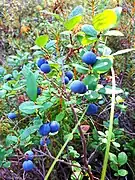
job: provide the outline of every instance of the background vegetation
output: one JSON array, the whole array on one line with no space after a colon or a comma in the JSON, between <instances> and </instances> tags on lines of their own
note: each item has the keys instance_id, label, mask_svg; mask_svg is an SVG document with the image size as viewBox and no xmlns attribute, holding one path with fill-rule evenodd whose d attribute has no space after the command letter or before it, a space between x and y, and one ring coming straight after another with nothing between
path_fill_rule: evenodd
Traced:
<instances>
[{"instance_id":1,"label":"background vegetation","mask_svg":"<svg viewBox=\"0 0 135 180\"><path fill-rule=\"evenodd\" d=\"M127 179L131 180L135 179L135 172L134 168L135 164L135 69L135 55L131 48L135 48L135 16L135 4L133 0L127 1L109 1L104 0L96 1L67 0L43 1L31 1L7 0L0 3L0 133L1 142L0 147L0 175L1 179L33 179L38 180L43 179L49 170L51 165L66 141L69 140L62 152L49 178L52 179L100 179L102 171L108 134L111 105L111 89L106 93L99 91L101 85L105 86L107 85L112 86L112 73L109 67L108 71L99 74L95 85L85 83L94 89L91 89L93 94L87 96L70 93L70 85L62 86L63 68L64 65L64 71L72 70L74 74L74 79L85 79L88 72L93 73L87 66L82 63L81 58L84 52L81 49L85 51L91 50L98 55L102 56L107 47L106 53L111 50L111 54L127 48L129 52L114 56L113 65L115 76L116 85L118 89L116 94L115 103L114 126L111 140L111 144L108 164L106 178L110 180L115 179ZM106 31L99 34L98 40L89 42L85 44L81 44L77 35L84 24L92 24L95 16L106 9L122 7L122 11L120 20L116 27L111 28L111 30L120 31L123 35L113 36L103 36ZM47 146L41 146L40 141L41 137L38 131L42 124L56 120L60 125L60 131L54 135L50 135L51 143ZM71 36L63 24L68 18L73 9L80 5L85 9L82 21L72 29ZM24 154L27 150L32 150L35 156L33 161L35 166L35 170L24 173L22 165L26 158ZM37 66L37 61L43 57L48 61L51 66L52 70L49 74L45 75L41 72ZM89 103L94 103L100 109L96 115L89 116L85 115L86 108ZM44 46L34 42L42 35L47 35L48 39ZM40 88L42 93L33 100L34 86L35 78L38 87ZM84 164L84 149L85 141L87 146L87 157L88 162ZM10 112L14 112L18 117L13 120L7 117ZM74 134L72 131L81 117L82 117L78 131L76 127ZM66 64L62 64L63 58L66 58ZM31 78L29 84L27 77ZM41 45L40 48L34 45ZM77 114L78 119L75 118ZM30 102L34 104L27 103Z\"/></svg>"}]
</instances>

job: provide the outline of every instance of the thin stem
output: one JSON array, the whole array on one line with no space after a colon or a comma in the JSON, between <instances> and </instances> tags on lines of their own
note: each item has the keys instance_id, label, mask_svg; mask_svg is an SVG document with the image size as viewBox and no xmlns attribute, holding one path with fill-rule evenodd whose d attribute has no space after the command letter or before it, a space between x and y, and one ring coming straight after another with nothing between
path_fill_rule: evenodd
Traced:
<instances>
[{"instance_id":1,"label":"thin stem","mask_svg":"<svg viewBox=\"0 0 135 180\"><path fill-rule=\"evenodd\" d=\"M80 126L81 125L78 125L78 129L80 133L83 150L84 160L84 165L87 169L90 179L93 180L93 176L89 168L87 158L87 149L86 140L83 132ZM78 118L74 108L73 105L70 105L75 118L76 124L78 122Z\"/></svg>"},{"instance_id":2,"label":"thin stem","mask_svg":"<svg viewBox=\"0 0 135 180\"><path fill-rule=\"evenodd\" d=\"M25 170L23 173L23 180L25 180Z\"/></svg>"},{"instance_id":3,"label":"thin stem","mask_svg":"<svg viewBox=\"0 0 135 180\"><path fill-rule=\"evenodd\" d=\"M106 147L105 156L103 164L102 172L101 176L101 180L105 180L107 168L108 158L109 160L109 154L111 142L112 133L113 129L113 121L114 117L115 101L115 75L113 67L111 68L112 78L112 99L111 106L110 119L109 130L107 142Z\"/></svg>"}]
</instances>

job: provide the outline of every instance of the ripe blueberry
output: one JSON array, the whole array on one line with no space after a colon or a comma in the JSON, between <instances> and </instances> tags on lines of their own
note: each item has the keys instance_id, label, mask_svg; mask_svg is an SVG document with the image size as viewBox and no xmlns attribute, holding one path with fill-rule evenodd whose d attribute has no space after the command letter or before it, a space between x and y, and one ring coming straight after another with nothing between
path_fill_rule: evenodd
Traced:
<instances>
[{"instance_id":1,"label":"ripe blueberry","mask_svg":"<svg viewBox=\"0 0 135 180\"><path fill-rule=\"evenodd\" d=\"M118 112L114 114L114 118L118 118L119 117L119 113Z\"/></svg>"},{"instance_id":2,"label":"ripe blueberry","mask_svg":"<svg viewBox=\"0 0 135 180\"><path fill-rule=\"evenodd\" d=\"M59 131L60 127L60 125L57 121L54 121L50 122L50 131L51 133L55 133L55 132Z\"/></svg>"},{"instance_id":3,"label":"ripe blueberry","mask_svg":"<svg viewBox=\"0 0 135 180\"><path fill-rule=\"evenodd\" d=\"M73 77L73 72L72 71L69 71L65 72L65 74L69 79L70 81Z\"/></svg>"},{"instance_id":4,"label":"ripe blueberry","mask_svg":"<svg viewBox=\"0 0 135 180\"><path fill-rule=\"evenodd\" d=\"M87 88L85 84L82 91L80 94L82 94L86 93L88 89Z\"/></svg>"},{"instance_id":5,"label":"ripe blueberry","mask_svg":"<svg viewBox=\"0 0 135 180\"><path fill-rule=\"evenodd\" d=\"M48 145L51 143L50 139L48 138L44 139L46 138L41 138L40 143L41 146Z\"/></svg>"},{"instance_id":6,"label":"ripe blueberry","mask_svg":"<svg viewBox=\"0 0 135 180\"><path fill-rule=\"evenodd\" d=\"M48 60L47 62L44 58L40 58L37 62L37 66L40 68L42 64L48 64Z\"/></svg>"},{"instance_id":7,"label":"ripe blueberry","mask_svg":"<svg viewBox=\"0 0 135 180\"><path fill-rule=\"evenodd\" d=\"M67 84L69 83L69 79L66 75L64 78L64 83Z\"/></svg>"},{"instance_id":8,"label":"ripe blueberry","mask_svg":"<svg viewBox=\"0 0 135 180\"><path fill-rule=\"evenodd\" d=\"M41 94L41 90L38 86L37 91L37 95L40 95Z\"/></svg>"},{"instance_id":9,"label":"ripe blueberry","mask_svg":"<svg viewBox=\"0 0 135 180\"><path fill-rule=\"evenodd\" d=\"M86 112L86 116L87 114L88 116L91 115L95 115L98 111L98 106L94 104L89 104L88 108Z\"/></svg>"},{"instance_id":10,"label":"ripe blueberry","mask_svg":"<svg viewBox=\"0 0 135 180\"><path fill-rule=\"evenodd\" d=\"M75 93L83 93L85 90L85 86L83 82L79 80L76 80L72 82L70 86L71 91Z\"/></svg>"},{"instance_id":11,"label":"ripe blueberry","mask_svg":"<svg viewBox=\"0 0 135 180\"><path fill-rule=\"evenodd\" d=\"M11 112L11 113L8 114L8 118L10 119L14 119L18 117L17 116L16 114Z\"/></svg>"},{"instance_id":12,"label":"ripe blueberry","mask_svg":"<svg viewBox=\"0 0 135 180\"><path fill-rule=\"evenodd\" d=\"M50 131L50 127L49 123L44 123L46 124L41 125L39 129L39 134L43 136L44 136L48 135Z\"/></svg>"},{"instance_id":13,"label":"ripe blueberry","mask_svg":"<svg viewBox=\"0 0 135 180\"><path fill-rule=\"evenodd\" d=\"M25 159L28 160L32 160L34 157L34 153L33 152L29 150L29 152L28 150L25 154Z\"/></svg>"},{"instance_id":14,"label":"ripe blueberry","mask_svg":"<svg viewBox=\"0 0 135 180\"><path fill-rule=\"evenodd\" d=\"M26 161L24 161L22 165L22 166L25 172L26 171L27 173L27 171L31 171L34 167L34 165L32 161L30 160Z\"/></svg>"},{"instance_id":15,"label":"ripe blueberry","mask_svg":"<svg viewBox=\"0 0 135 180\"><path fill-rule=\"evenodd\" d=\"M97 61L96 56L92 51L89 51L85 53L84 54L82 57L82 61L87 64L90 65L92 65Z\"/></svg>"},{"instance_id":16,"label":"ripe blueberry","mask_svg":"<svg viewBox=\"0 0 135 180\"><path fill-rule=\"evenodd\" d=\"M49 64L43 64L40 66L40 70L45 73L49 73L51 70L51 68Z\"/></svg>"}]
</instances>

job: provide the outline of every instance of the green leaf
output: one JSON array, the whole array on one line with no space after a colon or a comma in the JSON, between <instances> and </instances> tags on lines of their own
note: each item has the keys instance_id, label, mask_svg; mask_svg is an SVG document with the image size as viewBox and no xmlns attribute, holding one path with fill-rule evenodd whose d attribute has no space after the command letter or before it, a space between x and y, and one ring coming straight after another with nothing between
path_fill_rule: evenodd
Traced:
<instances>
[{"instance_id":1,"label":"green leaf","mask_svg":"<svg viewBox=\"0 0 135 180\"><path fill-rule=\"evenodd\" d=\"M121 55L127 53L134 51L135 51L135 48L131 48L133 49L128 49L120 50L115 53L111 54L113 56Z\"/></svg>"},{"instance_id":2,"label":"green leaf","mask_svg":"<svg viewBox=\"0 0 135 180\"><path fill-rule=\"evenodd\" d=\"M29 137L30 135L34 133L39 129L40 125L41 124L37 125L31 126L23 130L23 131L20 135L20 137L22 141Z\"/></svg>"},{"instance_id":3,"label":"green leaf","mask_svg":"<svg viewBox=\"0 0 135 180\"><path fill-rule=\"evenodd\" d=\"M28 128L24 130L20 136L21 140L23 140L27 138L31 133L31 130Z\"/></svg>"},{"instance_id":4,"label":"green leaf","mask_svg":"<svg viewBox=\"0 0 135 180\"><path fill-rule=\"evenodd\" d=\"M87 35L88 35L92 37L96 37L97 36L97 32L93 26L88 24L84 24L81 28L82 31Z\"/></svg>"},{"instance_id":5,"label":"green leaf","mask_svg":"<svg viewBox=\"0 0 135 180\"><path fill-rule=\"evenodd\" d=\"M83 80L84 84L89 86L88 87L89 90L93 90L94 91L96 89L97 85L97 78L93 75L87 75Z\"/></svg>"},{"instance_id":6,"label":"green leaf","mask_svg":"<svg viewBox=\"0 0 135 180\"><path fill-rule=\"evenodd\" d=\"M101 74L107 72L109 69L110 71L110 67L111 69L113 62L112 64L112 59L106 58L99 58L96 62L93 67L93 72L95 72Z\"/></svg>"},{"instance_id":7,"label":"green leaf","mask_svg":"<svg viewBox=\"0 0 135 180\"><path fill-rule=\"evenodd\" d=\"M123 176L123 177L127 175L128 173L128 171L124 169L122 169L118 170L118 172L119 176Z\"/></svg>"},{"instance_id":8,"label":"green leaf","mask_svg":"<svg viewBox=\"0 0 135 180\"><path fill-rule=\"evenodd\" d=\"M87 35L83 37L80 39L82 45L85 46L89 45L97 41L98 40L97 37L91 37Z\"/></svg>"},{"instance_id":9,"label":"green leaf","mask_svg":"<svg viewBox=\"0 0 135 180\"><path fill-rule=\"evenodd\" d=\"M3 165L4 168L9 168L11 166L11 162L10 161L6 161Z\"/></svg>"},{"instance_id":10,"label":"green leaf","mask_svg":"<svg viewBox=\"0 0 135 180\"><path fill-rule=\"evenodd\" d=\"M68 18L70 19L74 17L75 16L82 15L84 10L84 8L80 5L76 7L71 11L71 12Z\"/></svg>"},{"instance_id":11,"label":"green leaf","mask_svg":"<svg viewBox=\"0 0 135 180\"><path fill-rule=\"evenodd\" d=\"M120 147L120 144L116 142L112 142L113 145L118 148Z\"/></svg>"},{"instance_id":12,"label":"green leaf","mask_svg":"<svg viewBox=\"0 0 135 180\"><path fill-rule=\"evenodd\" d=\"M35 45L29 49L34 50L40 50L41 48L39 46Z\"/></svg>"},{"instance_id":13,"label":"green leaf","mask_svg":"<svg viewBox=\"0 0 135 180\"><path fill-rule=\"evenodd\" d=\"M19 109L20 111L27 114L31 114L35 113L36 109L41 108L43 108L43 106L37 105L35 105L33 101L25 101L27 102L22 102L24 103L20 104Z\"/></svg>"},{"instance_id":14,"label":"green leaf","mask_svg":"<svg viewBox=\"0 0 135 180\"><path fill-rule=\"evenodd\" d=\"M26 82L26 84L27 94L30 99L30 100L35 101L37 97L37 84L35 75L30 69L27 75Z\"/></svg>"},{"instance_id":15,"label":"green leaf","mask_svg":"<svg viewBox=\"0 0 135 180\"><path fill-rule=\"evenodd\" d=\"M4 98L6 94L6 90L0 90L0 98Z\"/></svg>"},{"instance_id":16,"label":"green leaf","mask_svg":"<svg viewBox=\"0 0 135 180\"><path fill-rule=\"evenodd\" d=\"M106 136L102 131L98 131L98 134L101 136L106 137Z\"/></svg>"},{"instance_id":17,"label":"green leaf","mask_svg":"<svg viewBox=\"0 0 135 180\"><path fill-rule=\"evenodd\" d=\"M101 95L97 94L99 93L95 91L91 91L90 93L85 95L85 98L91 101L98 99L98 97Z\"/></svg>"},{"instance_id":18,"label":"green leaf","mask_svg":"<svg viewBox=\"0 0 135 180\"><path fill-rule=\"evenodd\" d=\"M81 22L82 18L82 16L78 15L80 16L76 16L68 20L64 23L65 28L68 30L72 30L75 26Z\"/></svg>"},{"instance_id":19,"label":"green leaf","mask_svg":"<svg viewBox=\"0 0 135 180\"><path fill-rule=\"evenodd\" d=\"M73 137L72 133L70 133L64 136L64 141L66 141L69 137L70 142L73 138Z\"/></svg>"},{"instance_id":20,"label":"green leaf","mask_svg":"<svg viewBox=\"0 0 135 180\"><path fill-rule=\"evenodd\" d=\"M53 106L53 103L51 102L45 102L43 105L43 109L46 110Z\"/></svg>"},{"instance_id":21,"label":"green leaf","mask_svg":"<svg viewBox=\"0 0 135 180\"><path fill-rule=\"evenodd\" d=\"M56 121L60 122L61 121L63 120L65 116L65 112L63 111L59 113L56 117Z\"/></svg>"},{"instance_id":22,"label":"green leaf","mask_svg":"<svg viewBox=\"0 0 135 180\"><path fill-rule=\"evenodd\" d=\"M117 30L112 30L108 31L103 35L108 36L123 36L125 35L121 32Z\"/></svg>"},{"instance_id":23,"label":"green leaf","mask_svg":"<svg viewBox=\"0 0 135 180\"><path fill-rule=\"evenodd\" d=\"M109 155L110 161L111 161L116 164L118 164L117 160L117 156L114 154L113 153L109 153Z\"/></svg>"},{"instance_id":24,"label":"green leaf","mask_svg":"<svg viewBox=\"0 0 135 180\"><path fill-rule=\"evenodd\" d=\"M98 14L93 18L93 22L92 23L94 27L97 31L102 31L108 29L112 27L114 27L114 26L117 22L117 16L114 10L110 9L107 9L105 10L101 13Z\"/></svg>"},{"instance_id":25,"label":"green leaf","mask_svg":"<svg viewBox=\"0 0 135 180\"><path fill-rule=\"evenodd\" d=\"M44 47L46 44L49 38L48 35L42 35L38 37L37 37L35 41L35 44L40 47Z\"/></svg>"},{"instance_id":26,"label":"green leaf","mask_svg":"<svg viewBox=\"0 0 135 180\"><path fill-rule=\"evenodd\" d=\"M46 45L46 49L49 49L53 47L54 48L55 48L56 42L56 40L50 40Z\"/></svg>"},{"instance_id":27,"label":"green leaf","mask_svg":"<svg viewBox=\"0 0 135 180\"><path fill-rule=\"evenodd\" d=\"M104 44L100 44L99 43L98 48L99 53L100 53L104 56L109 56L111 54L112 50Z\"/></svg>"},{"instance_id":28,"label":"green leaf","mask_svg":"<svg viewBox=\"0 0 135 180\"><path fill-rule=\"evenodd\" d=\"M86 74L88 73L89 69L85 67L78 64L73 64L71 65L75 67L77 72L81 73Z\"/></svg>"},{"instance_id":29,"label":"green leaf","mask_svg":"<svg viewBox=\"0 0 135 180\"><path fill-rule=\"evenodd\" d=\"M110 166L114 171L118 171L118 165L113 162L112 163L111 161Z\"/></svg>"},{"instance_id":30,"label":"green leaf","mask_svg":"<svg viewBox=\"0 0 135 180\"><path fill-rule=\"evenodd\" d=\"M105 87L101 88L98 92L102 94L112 94L112 86L106 85ZM116 87L115 90L115 94L119 94L123 93L123 90L120 88Z\"/></svg>"},{"instance_id":31,"label":"green leaf","mask_svg":"<svg viewBox=\"0 0 135 180\"><path fill-rule=\"evenodd\" d=\"M122 152L118 154L118 162L120 166L125 165L123 164L127 163L127 156L125 152Z\"/></svg>"},{"instance_id":32,"label":"green leaf","mask_svg":"<svg viewBox=\"0 0 135 180\"><path fill-rule=\"evenodd\" d=\"M8 135L6 138L6 144L7 146L15 144L18 142L18 138L16 136Z\"/></svg>"}]
</instances>

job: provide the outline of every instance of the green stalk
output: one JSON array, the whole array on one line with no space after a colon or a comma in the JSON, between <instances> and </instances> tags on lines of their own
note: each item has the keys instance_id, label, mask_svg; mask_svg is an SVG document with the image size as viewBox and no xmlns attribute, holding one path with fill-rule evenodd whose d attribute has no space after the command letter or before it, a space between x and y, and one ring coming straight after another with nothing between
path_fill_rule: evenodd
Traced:
<instances>
[{"instance_id":1,"label":"green stalk","mask_svg":"<svg viewBox=\"0 0 135 180\"><path fill-rule=\"evenodd\" d=\"M107 167L109 156L110 147L111 143L111 139L112 135L113 127L114 111L115 107L115 75L113 67L111 68L112 78L112 99L111 106L110 119L109 130L107 142L106 147L105 155L103 165L101 177L101 180L105 180L106 176Z\"/></svg>"},{"instance_id":2,"label":"green stalk","mask_svg":"<svg viewBox=\"0 0 135 180\"><path fill-rule=\"evenodd\" d=\"M82 115L78 122L71 133L62 147L57 156L53 162L46 175L44 179L44 180L48 180L49 177L54 167L62 153L70 140L71 140L71 138L80 124L80 123L84 116L86 112L87 108L86 109Z\"/></svg>"}]
</instances>

